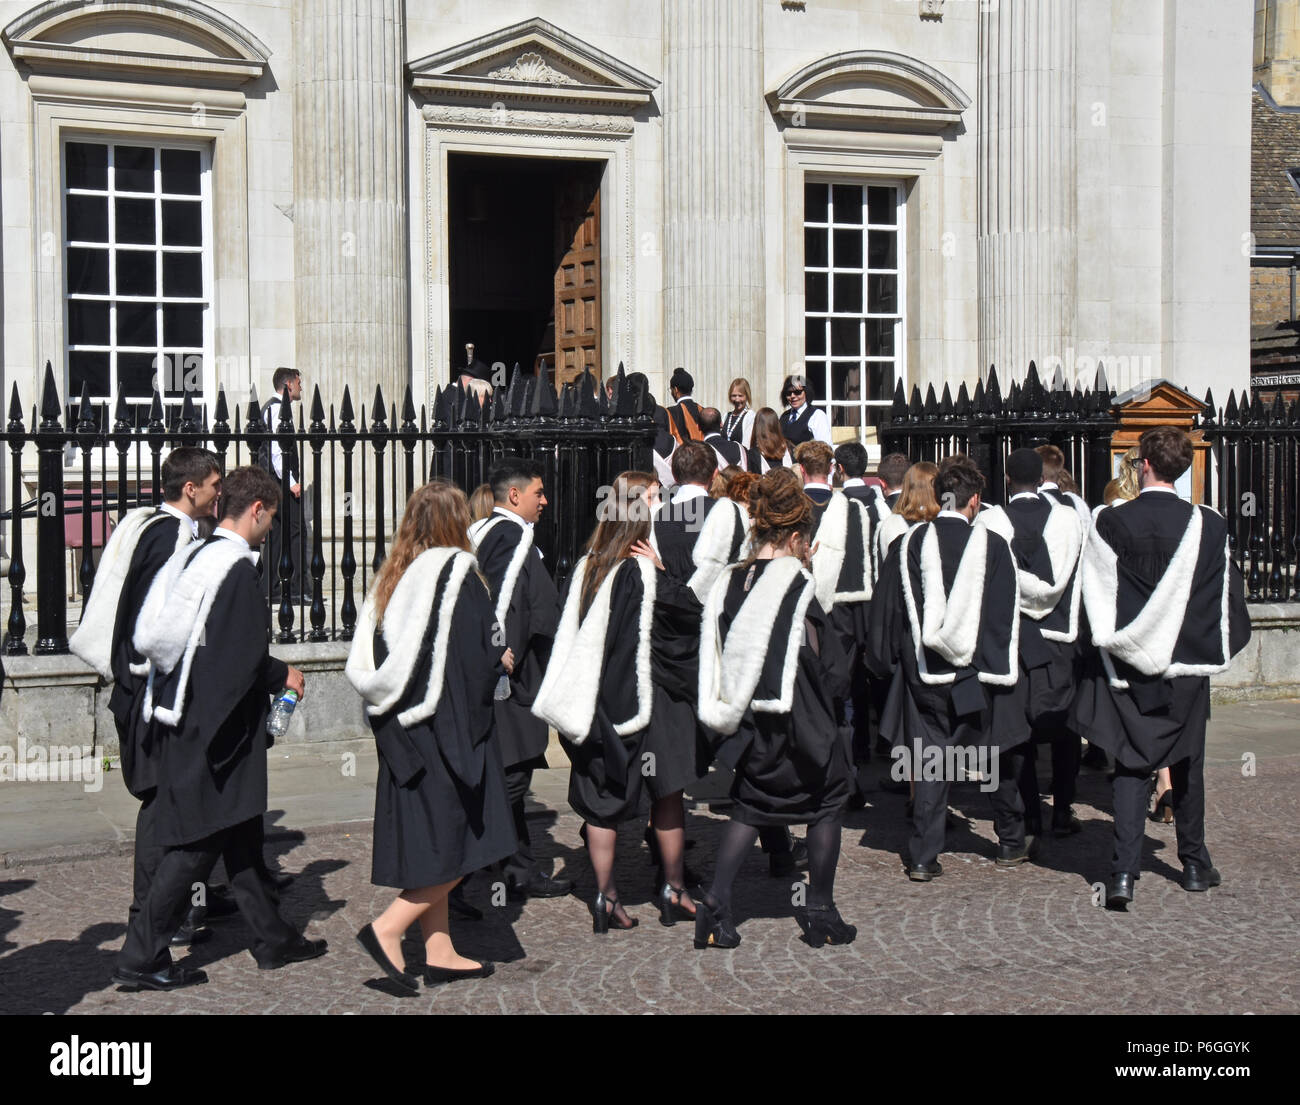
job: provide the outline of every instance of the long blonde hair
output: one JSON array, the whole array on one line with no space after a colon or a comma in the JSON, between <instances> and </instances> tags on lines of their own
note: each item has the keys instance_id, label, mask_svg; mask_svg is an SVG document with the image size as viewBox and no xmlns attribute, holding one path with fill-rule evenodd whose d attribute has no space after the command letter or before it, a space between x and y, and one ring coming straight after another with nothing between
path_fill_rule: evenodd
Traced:
<instances>
[{"instance_id":1,"label":"long blonde hair","mask_svg":"<svg viewBox=\"0 0 1300 1105\"><path fill-rule=\"evenodd\" d=\"M894 512L901 515L910 523L932 521L940 513L940 507L934 492L934 480L938 473L938 468L934 463L922 461L909 466L904 476L900 496L895 505Z\"/></svg>"},{"instance_id":2,"label":"long blonde hair","mask_svg":"<svg viewBox=\"0 0 1300 1105\"><path fill-rule=\"evenodd\" d=\"M468 501L463 491L451 481L438 478L416 490L409 498L396 535L388 554L374 580L372 592L376 613L376 625L381 624L386 608L399 581L412 562L423 552L431 548L448 547L473 552L467 533L470 522Z\"/></svg>"}]
</instances>

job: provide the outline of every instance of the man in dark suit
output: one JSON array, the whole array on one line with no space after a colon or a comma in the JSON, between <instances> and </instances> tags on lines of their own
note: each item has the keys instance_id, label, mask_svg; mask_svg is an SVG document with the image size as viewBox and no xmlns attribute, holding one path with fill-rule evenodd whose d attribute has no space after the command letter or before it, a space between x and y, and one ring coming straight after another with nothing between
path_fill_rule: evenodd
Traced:
<instances>
[{"instance_id":1,"label":"man in dark suit","mask_svg":"<svg viewBox=\"0 0 1300 1105\"><path fill-rule=\"evenodd\" d=\"M715 408L707 407L700 410L699 425L705 443L713 448L718 457L718 468L736 467L747 468L747 450L737 442L729 439L722 434L722 414Z\"/></svg>"},{"instance_id":2,"label":"man in dark suit","mask_svg":"<svg viewBox=\"0 0 1300 1105\"><path fill-rule=\"evenodd\" d=\"M288 414L292 423L292 411L284 402L299 402L302 397L302 376L297 370L281 366L273 374L273 396L262 408L263 423L274 436L259 454L259 463L280 482L284 504L274 515L275 519L261 564L262 573L270 573L270 597L273 602L280 600L281 590L280 564L287 534L288 552L291 561L290 582L290 602L298 602L303 596L304 563L308 556L309 537L304 543L304 503L300 455L292 437L280 435L281 414Z\"/></svg>"},{"instance_id":3,"label":"man in dark suit","mask_svg":"<svg viewBox=\"0 0 1300 1105\"><path fill-rule=\"evenodd\" d=\"M524 805L534 770L546 768L547 724L531 714L531 707L543 679L560 614L558 593L533 539L534 527L547 503L543 485L543 469L538 461L509 456L501 459L488 474L494 500L494 512L471 527L470 535L494 604L498 626L515 658L507 697L494 701L496 731L502 755L517 844L516 852L503 865L507 892L514 897L556 897L572 892L573 881L554 878L542 872L534 855Z\"/></svg>"},{"instance_id":4,"label":"man in dark suit","mask_svg":"<svg viewBox=\"0 0 1300 1105\"><path fill-rule=\"evenodd\" d=\"M262 876L262 819L267 806L267 720L271 695L286 686L303 696L303 673L270 656L253 550L267 537L278 502L279 487L264 469L250 466L229 472L223 482L221 521L212 536L185 553L182 569L157 577L137 623L134 644L150 663L141 716L154 723L158 744L156 838L164 851L144 902L130 921L113 980L130 989L170 990L206 981L204 973L172 964L168 950L173 922L195 883L204 880L219 857L224 860L239 910L254 936L252 952L261 969L272 969L325 954L324 940L306 940L281 916L275 887Z\"/></svg>"},{"instance_id":5,"label":"man in dark suit","mask_svg":"<svg viewBox=\"0 0 1300 1105\"><path fill-rule=\"evenodd\" d=\"M1010 453L1005 464L1009 496L1006 507L990 507L978 514L976 524L987 526L1008 540L1016 560L1020 584L1021 613L1018 646L1021 679L1026 682L1027 719L1031 728L1031 743L1026 751L1020 782L1027 835L1039 838L1042 829L1035 742L1049 742L1052 750L1053 836L1066 837L1082 830L1072 811L1081 741L1068 724L1077 681L1075 643L1079 628L1078 564L1085 534L1078 516L1070 506L1038 493L1043 471L1042 457L1034 449L1022 448Z\"/></svg>"},{"instance_id":6,"label":"man in dark suit","mask_svg":"<svg viewBox=\"0 0 1300 1105\"><path fill-rule=\"evenodd\" d=\"M1167 765L1171 771L1178 857L1183 865L1183 888L1202 892L1222 881L1205 845L1203 772L1206 726L1210 710L1210 674L1222 671L1250 639L1250 627L1240 572L1227 558L1227 523L1216 511L1180 500L1173 484L1192 464L1193 448L1187 434L1173 427L1161 427L1144 432L1139 444L1139 494L1137 499L1106 508L1098 515L1083 556L1083 594L1097 659L1075 698L1074 717L1085 736L1115 757L1113 782L1115 842L1106 900L1109 909L1124 910L1134 897L1134 884L1140 872L1149 779L1154 771Z\"/></svg>"}]
</instances>

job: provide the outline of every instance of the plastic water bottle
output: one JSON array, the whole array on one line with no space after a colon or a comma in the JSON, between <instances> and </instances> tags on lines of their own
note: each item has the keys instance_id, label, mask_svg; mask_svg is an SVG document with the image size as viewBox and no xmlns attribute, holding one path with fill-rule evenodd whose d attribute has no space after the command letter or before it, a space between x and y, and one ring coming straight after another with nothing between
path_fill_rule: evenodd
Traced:
<instances>
[{"instance_id":1,"label":"plastic water bottle","mask_svg":"<svg viewBox=\"0 0 1300 1105\"><path fill-rule=\"evenodd\" d=\"M508 675L503 674L500 677L494 691L494 701L502 701L510 698L511 694L510 679Z\"/></svg>"},{"instance_id":2,"label":"plastic water bottle","mask_svg":"<svg viewBox=\"0 0 1300 1105\"><path fill-rule=\"evenodd\" d=\"M287 733L290 721L298 700L297 692L286 687L276 701L267 720L267 734L274 738L281 738Z\"/></svg>"}]
</instances>

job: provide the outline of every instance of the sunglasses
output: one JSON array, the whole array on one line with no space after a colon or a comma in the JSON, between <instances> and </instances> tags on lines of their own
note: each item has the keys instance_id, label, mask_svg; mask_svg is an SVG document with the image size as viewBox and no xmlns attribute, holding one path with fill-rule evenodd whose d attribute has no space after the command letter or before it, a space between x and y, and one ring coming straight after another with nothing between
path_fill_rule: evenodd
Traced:
<instances>
[{"instance_id":1,"label":"sunglasses","mask_svg":"<svg viewBox=\"0 0 1300 1105\"><path fill-rule=\"evenodd\" d=\"M788 396L799 395L805 395L805 389L801 388L791 388L787 393Z\"/></svg>"}]
</instances>

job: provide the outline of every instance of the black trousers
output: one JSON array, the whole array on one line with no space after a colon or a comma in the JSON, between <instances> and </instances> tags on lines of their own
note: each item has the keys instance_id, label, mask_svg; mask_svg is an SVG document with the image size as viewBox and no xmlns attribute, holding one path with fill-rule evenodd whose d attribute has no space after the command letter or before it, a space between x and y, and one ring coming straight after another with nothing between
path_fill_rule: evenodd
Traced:
<instances>
[{"instance_id":1,"label":"black trousers","mask_svg":"<svg viewBox=\"0 0 1300 1105\"><path fill-rule=\"evenodd\" d=\"M170 961L169 943L197 885L203 883L218 858L223 858L241 915L254 934L253 954L259 961L269 958L297 938L298 932L280 915L278 893L261 877L261 815L190 844L165 849L141 907L131 918L118 962L122 968L133 971L154 971L164 969Z\"/></svg>"},{"instance_id":2,"label":"black trousers","mask_svg":"<svg viewBox=\"0 0 1300 1105\"><path fill-rule=\"evenodd\" d=\"M1154 768L1131 769L1117 762L1112 781L1114 809L1115 845L1111 868L1111 874L1130 873L1136 877L1140 872L1148 802L1148 780ZM1184 866L1193 861L1208 869L1212 863L1204 838L1204 746L1202 742L1191 756L1170 765L1178 859Z\"/></svg>"},{"instance_id":3,"label":"black trousers","mask_svg":"<svg viewBox=\"0 0 1300 1105\"><path fill-rule=\"evenodd\" d=\"M1065 819L1075 799L1077 778L1081 756L1080 737L1065 727L1053 729L1034 729L1031 738L1031 746L1027 747L1020 779L1020 792L1025 811L1026 823L1032 833L1041 830L1041 810L1036 748L1038 743L1051 741L1053 815L1055 819Z\"/></svg>"},{"instance_id":4,"label":"black trousers","mask_svg":"<svg viewBox=\"0 0 1300 1105\"><path fill-rule=\"evenodd\" d=\"M155 830L156 791L150 791L142 801L137 816L134 847L133 899L128 913L132 918L139 912L148 896L149 889L166 850L156 843Z\"/></svg>"},{"instance_id":5,"label":"black trousers","mask_svg":"<svg viewBox=\"0 0 1300 1105\"><path fill-rule=\"evenodd\" d=\"M524 885L532 878L538 867L533 851L525 813L525 799L531 785L533 768L529 766L514 765L505 769L506 790L513 820L516 840L516 851L503 863L502 872L509 884Z\"/></svg>"},{"instance_id":6,"label":"black trousers","mask_svg":"<svg viewBox=\"0 0 1300 1105\"><path fill-rule=\"evenodd\" d=\"M304 524L304 497L307 493L304 486L301 496L295 497L289 492L287 502L282 503L274 516L265 546L264 571L270 575L270 597L277 600L281 594L280 560L286 532L288 536L288 552L292 562L292 570L290 578L290 593L295 596L303 594L304 566L311 556L310 533L303 539L306 528Z\"/></svg>"},{"instance_id":7,"label":"black trousers","mask_svg":"<svg viewBox=\"0 0 1300 1105\"><path fill-rule=\"evenodd\" d=\"M913 803L913 833L908 846L912 864L933 864L944 849L946 817L951 780L926 780L916 779ZM1028 745L1019 745L1001 753L998 758L998 778L996 787L989 792L996 834L1000 844L1019 849L1025 842L1024 808L1020 793L1020 777Z\"/></svg>"}]
</instances>

